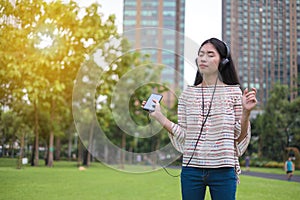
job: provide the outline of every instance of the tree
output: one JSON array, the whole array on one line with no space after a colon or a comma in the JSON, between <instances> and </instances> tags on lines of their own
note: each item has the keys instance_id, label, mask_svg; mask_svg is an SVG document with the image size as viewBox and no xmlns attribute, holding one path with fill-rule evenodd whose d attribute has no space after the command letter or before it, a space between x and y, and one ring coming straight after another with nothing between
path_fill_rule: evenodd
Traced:
<instances>
[{"instance_id":1,"label":"tree","mask_svg":"<svg viewBox=\"0 0 300 200\"><path fill-rule=\"evenodd\" d=\"M258 116L253 123L254 123L254 127L253 132L258 135L258 154L260 158L265 158L276 161L282 161L287 144L286 135L286 127L288 126L290 113L288 109L290 104L288 100L288 85L276 84L271 92L263 114L259 115Z\"/></svg>"},{"instance_id":2,"label":"tree","mask_svg":"<svg viewBox=\"0 0 300 200\"><path fill-rule=\"evenodd\" d=\"M114 160L119 160L119 165L123 170L125 162L125 151L137 151L137 134L141 131L136 125L149 123L147 119L147 114L141 108L140 102L148 97L150 93L154 91L159 92L164 92L166 88L163 88L157 84L154 84L161 78L161 66L154 67L154 64L150 62L149 55L144 55L137 51L134 52L130 51L130 46L127 41L128 40L122 39L117 49L121 54L122 56L114 58L109 58L114 62L109 62L109 67L103 71L102 76L96 91L96 107L97 117L102 130L112 143L119 147L117 152L103 148L105 152L104 160L107 162L114 162L113 160L109 161L109 157L120 158ZM151 149L151 144L143 143L142 147L148 147L148 153ZM131 158L127 158L130 163Z\"/></svg>"},{"instance_id":3,"label":"tree","mask_svg":"<svg viewBox=\"0 0 300 200\"><path fill-rule=\"evenodd\" d=\"M13 158L18 155L17 169L20 169L21 167L22 162L22 158L25 157L24 146L25 148L25 138L29 139L32 135L32 130L27 122L29 112L29 107L22 107L19 109L21 109L18 113L12 110L7 111L2 113L0 123L0 129L1 143L2 149L4 156L9 155ZM6 144L9 144L9 149L5 148ZM19 152L16 151L19 149Z\"/></svg>"},{"instance_id":4,"label":"tree","mask_svg":"<svg viewBox=\"0 0 300 200\"><path fill-rule=\"evenodd\" d=\"M53 162L54 138L59 136L71 126L72 120L71 113L72 91L73 86L76 75L81 64L94 47L118 33L114 22L115 18L112 14L104 23L99 12L100 4L93 4L86 8L80 8L73 0L66 4L59 1L47 2L39 0L33 2L28 0L18 1L12 3L8 0L0 2L0 9L1 11L0 18L2 22L0 30L1 37L0 56L1 71L0 69L1 87L1 105L10 107L17 102L26 103L32 106L34 111L34 121L35 143L34 161L31 165L38 165L39 153L39 142L40 128L39 109L50 114L50 130L48 134L49 140L48 166L52 166ZM24 102L24 98L28 99Z\"/></svg>"},{"instance_id":5,"label":"tree","mask_svg":"<svg viewBox=\"0 0 300 200\"><path fill-rule=\"evenodd\" d=\"M18 160L17 165L17 169L21 169L22 165L22 159L26 157L25 146L25 140L29 140L33 137L33 133L32 129L30 125L29 117L32 112L30 106L18 105L14 105L14 109L13 110L8 112L13 112L15 116L13 118L13 123L15 124L15 128L14 133L17 136L16 141L18 142L20 151L19 152ZM17 112L15 111L18 110Z\"/></svg>"},{"instance_id":6,"label":"tree","mask_svg":"<svg viewBox=\"0 0 300 200\"><path fill-rule=\"evenodd\" d=\"M288 114L288 121L286 129L287 139L287 147L295 147L299 149L300 149L300 115L299 117L300 109L300 97L298 97L292 101L289 105L287 109Z\"/></svg>"}]
</instances>

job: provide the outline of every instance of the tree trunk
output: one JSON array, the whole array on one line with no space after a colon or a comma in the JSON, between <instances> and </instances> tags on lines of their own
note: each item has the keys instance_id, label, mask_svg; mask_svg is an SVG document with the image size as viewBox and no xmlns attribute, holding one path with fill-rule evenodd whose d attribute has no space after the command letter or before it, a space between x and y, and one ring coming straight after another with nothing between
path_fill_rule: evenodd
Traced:
<instances>
[{"instance_id":1,"label":"tree trunk","mask_svg":"<svg viewBox=\"0 0 300 200\"><path fill-rule=\"evenodd\" d=\"M129 158L128 162L129 164L133 164L134 156L134 154L132 153L130 157L129 155L129 157L128 160ZM133 152L133 151L133 147L131 145L129 148L129 152Z\"/></svg>"},{"instance_id":2,"label":"tree trunk","mask_svg":"<svg viewBox=\"0 0 300 200\"><path fill-rule=\"evenodd\" d=\"M13 158L14 158L14 153L13 148L14 150L13 145L13 141L12 141L10 142L9 143L9 147L10 157Z\"/></svg>"},{"instance_id":3,"label":"tree trunk","mask_svg":"<svg viewBox=\"0 0 300 200\"><path fill-rule=\"evenodd\" d=\"M91 154L88 149L86 152L86 163L85 164L88 168L90 166L91 160Z\"/></svg>"},{"instance_id":4,"label":"tree trunk","mask_svg":"<svg viewBox=\"0 0 300 200\"><path fill-rule=\"evenodd\" d=\"M87 161L86 165L89 167L90 166L91 158L91 153L93 149L92 150L93 146L93 140L94 126L94 122L93 122L90 128L89 139L88 147L87 152Z\"/></svg>"},{"instance_id":5,"label":"tree trunk","mask_svg":"<svg viewBox=\"0 0 300 200\"><path fill-rule=\"evenodd\" d=\"M262 156L262 151L263 141L262 136L259 137L258 146L258 157L261 158Z\"/></svg>"},{"instance_id":6,"label":"tree trunk","mask_svg":"<svg viewBox=\"0 0 300 200\"><path fill-rule=\"evenodd\" d=\"M0 157L4 157L5 155L5 146L4 141L5 141L4 137L2 138L1 138L0 142L1 140L2 152L0 152ZM3 129L9 128L7 127ZM4 131L6 131L5 129Z\"/></svg>"},{"instance_id":7,"label":"tree trunk","mask_svg":"<svg viewBox=\"0 0 300 200\"><path fill-rule=\"evenodd\" d=\"M120 159L120 168L123 169L124 169L125 159L125 152L124 152L126 148L126 134L124 133L122 133L122 139L121 150L120 154L121 152Z\"/></svg>"},{"instance_id":8,"label":"tree trunk","mask_svg":"<svg viewBox=\"0 0 300 200\"><path fill-rule=\"evenodd\" d=\"M50 167L53 167L53 160L54 144L54 126L51 126L51 128L49 140L49 144L48 159L48 165L46 166ZM54 120L55 102L52 98L50 112L51 112L50 117L50 119L52 123L52 125L55 119Z\"/></svg>"},{"instance_id":9,"label":"tree trunk","mask_svg":"<svg viewBox=\"0 0 300 200\"><path fill-rule=\"evenodd\" d=\"M34 138L34 144L32 145L31 158L31 166L34 166L35 154L35 144L36 138Z\"/></svg>"},{"instance_id":10,"label":"tree trunk","mask_svg":"<svg viewBox=\"0 0 300 200\"><path fill-rule=\"evenodd\" d=\"M11 154L11 158L14 158L15 153L14 142L16 141L16 137L14 133L13 136L12 141L10 146Z\"/></svg>"},{"instance_id":11,"label":"tree trunk","mask_svg":"<svg viewBox=\"0 0 300 200\"><path fill-rule=\"evenodd\" d=\"M72 159L72 134L73 133L69 132L68 143L68 160L71 161Z\"/></svg>"},{"instance_id":12,"label":"tree trunk","mask_svg":"<svg viewBox=\"0 0 300 200\"><path fill-rule=\"evenodd\" d=\"M83 146L80 140L78 140L78 151L77 166L80 167L81 165L81 163L83 159L82 160L83 156Z\"/></svg>"},{"instance_id":13,"label":"tree trunk","mask_svg":"<svg viewBox=\"0 0 300 200\"><path fill-rule=\"evenodd\" d=\"M152 160L151 158L152 162L152 168L155 169L156 169L157 162L158 156L156 153L153 152L156 152L157 148L158 150L160 145L160 140L158 138L154 137L152 145L152 153L153 151L152 156Z\"/></svg>"},{"instance_id":14,"label":"tree trunk","mask_svg":"<svg viewBox=\"0 0 300 200\"><path fill-rule=\"evenodd\" d=\"M104 161L105 163L109 163L108 156L109 153L107 144L105 144L104 147Z\"/></svg>"},{"instance_id":15,"label":"tree trunk","mask_svg":"<svg viewBox=\"0 0 300 200\"><path fill-rule=\"evenodd\" d=\"M35 137L34 152L34 159L33 166L38 166L39 164L39 126L38 128L39 124L39 121L37 105L37 100L35 100L34 105L35 122L34 129L35 133Z\"/></svg>"},{"instance_id":16,"label":"tree trunk","mask_svg":"<svg viewBox=\"0 0 300 200\"><path fill-rule=\"evenodd\" d=\"M160 140L161 139L157 138L156 149L154 151L158 150L160 147ZM157 165L159 158L159 154L156 154L156 158L155 162L156 160L155 164Z\"/></svg>"},{"instance_id":17,"label":"tree trunk","mask_svg":"<svg viewBox=\"0 0 300 200\"><path fill-rule=\"evenodd\" d=\"M23 157L24 153L24 142L25 144L24 139L25 141L24 137L25 139L25 134L23 131L22 134L20 144L20 153L18 161L17 169L21 169L22 167L22 160L24 156Z\"/></svg>"},{"instance_id":18,"label":"tree trunk","mask_svg":"<svg viewBox=\"0 0 300 200\"><path fill-rule=\"evenodd\" d=\"M47 166L49 167L53 167L53 158L54 144L53 146L54 142L54 134L52 130L50 133L49 141L49 145L48 158Z\"/></svg>"},{"instance_id":19,"label":"tree trunk","mask_svg":"<svg viewBox=\"0 0 300 200\"><path fill-rule=\"evenodd\" d=\"M56 145L55 150L55 160L60 160L61 148L61 139L58 137L56 137L56 143L55 147Z\"/></svg>"}]
</instances>

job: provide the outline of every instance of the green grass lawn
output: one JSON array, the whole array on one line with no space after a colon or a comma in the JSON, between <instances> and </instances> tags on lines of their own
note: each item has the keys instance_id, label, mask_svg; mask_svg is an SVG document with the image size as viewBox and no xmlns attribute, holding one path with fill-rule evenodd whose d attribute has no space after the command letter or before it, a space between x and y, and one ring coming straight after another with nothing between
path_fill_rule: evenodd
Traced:
<instances>
[{"instance_id":1,"label":"green grass lawn","mask_svg":"<svg viewBox=\"0 0 300 200\"><path fill-rule=\"evenodd\" d=\"M165 171L161 170L153 172L137 174L125 173L111 169L98 163L93 163L91 167L83 171L78 170L75 162L55 162L53 168L49 168L44 166L35 167L27 166L20 170L16 169L15 160L7 159L0 159L0 200L54 200L91 200L95 199L112 200L180 200L180 177L175 178L168 175ZM241 182L238 186L237 195L237 199L246 200L267 200L298 199L300 192L300 185L299 183L267 179L245 176L241 176ZM168 169L172 174L176 175L180 173L180 170L172 169ZM208 194L206 200L210 199Z\"/></svg>"}]
</instances>

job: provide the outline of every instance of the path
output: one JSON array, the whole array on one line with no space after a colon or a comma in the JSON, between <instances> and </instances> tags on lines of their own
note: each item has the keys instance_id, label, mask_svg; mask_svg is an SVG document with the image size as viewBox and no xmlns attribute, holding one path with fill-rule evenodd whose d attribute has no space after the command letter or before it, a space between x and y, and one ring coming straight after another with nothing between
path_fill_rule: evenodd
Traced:
<instances>
[{"instance_id":1,"label":"path","mask_svg":"<svg viewBox=\"0 0 300 200\"><path fill-rule=\"evenodd\" d=\"M258 177L274 179L287 181L287 177L286 174L276 174L266 173L258 172L246 171L242 171L242 174L240 175L254 176ZM291 180L293 182L300 182L300 176L298 175L294 175Z\"/></svg>"}]
</instances>

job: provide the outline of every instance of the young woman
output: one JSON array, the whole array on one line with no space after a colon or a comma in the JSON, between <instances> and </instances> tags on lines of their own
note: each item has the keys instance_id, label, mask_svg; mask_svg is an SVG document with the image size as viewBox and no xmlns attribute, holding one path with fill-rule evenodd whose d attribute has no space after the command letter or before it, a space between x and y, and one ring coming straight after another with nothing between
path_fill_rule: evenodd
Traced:
<instances>
[{"instance_id":1,"label":"young woman","mask_svg":"<svg viewBox=\"0 0 300 200\"><path fill-rule=\"evenodd\" d=\"M236 193L237 176L240 172L238 157L242 155L246 149L249 143L251 135L249 118L251 110L256 106L256 89L252 88L249 92L246 88L243 93L240 88L238 77L233 63L228 46L223 42L215 38L211 38L203 42L198 52L198 56L196 62L198 69L194 85L188 87L183 92L179 98L178 105L178 124L172 122L163 115L161 111L160 104L156 102L155 111L150 113L150 116L155 119L169 132L169 136L172 143L177 150L183 153L183 158L181 176L181 181L182 199L187 200L199 200L205 198L206 186L209 187L211 196L213 200L230 200L235 199Z\"/></svg>"},{"instance_id":2,"label":"young woman","mask_svg":"<svg viewBox=\"0 0 300 200\"><path fill-rule=\"evenodd\" d=\"M289 157L287 161L285 163L285 169L287 176L287 180L290 181L293 175L293 173L295 169L294 163L292 161L292 157Z\"/></svg>"}]
</instances>

